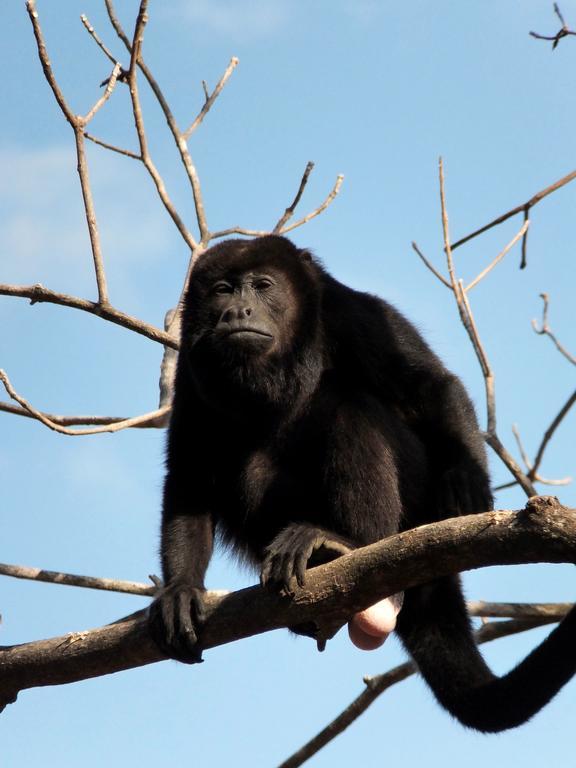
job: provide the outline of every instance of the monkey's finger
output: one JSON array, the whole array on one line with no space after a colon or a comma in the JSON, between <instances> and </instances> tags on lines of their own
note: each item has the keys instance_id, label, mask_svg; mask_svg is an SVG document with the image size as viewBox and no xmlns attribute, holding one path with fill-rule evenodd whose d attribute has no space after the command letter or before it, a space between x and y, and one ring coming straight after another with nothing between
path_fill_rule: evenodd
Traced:
<instances>
[{"instance_id":1,"label":"monkey's finger","mask_svg":"<svg viewBox=\"0 0 576 768\"><path fill-rule=\"evenodd\" d=\"M192 603L190 594L185 591L178 594L178 615L179 633L184 639L186 645L192 647L197 643L197 637L191 614L192 614Z\"/></svg>"},{"instance_id":2,"label":"monkey's finger","mask_svg":"<svg viewBox=\"0 0 576 768\"><path fill-rule=\"evenodd\" d=\"M166 643L169 645L173 644L175 627L174 604L172 598L164 598L160 600L160 614L162 626L162 634L164 635Z\"/></svg>"},{"instance_id":3,"label":"monkey's finger","mask_svg":"<svg viewBox=\"0 0 576 768\"><path fill-rule=\"evenodd\" d=\"M272 576L274 567L274 563L278 556L269 552L268 553L263 562L260 575L260 581L262 586L268 586L269 582L273 580Z\"/></svg>"},{"instance_id":4,"label":"monkey's finger","mask_svg":"<svg viewBox=\"0 0 576 768\"><path fill-rule=\"evenodd\" d=\"M191 609L196 625L205 623L206 619L206 605L204 595L201 590L194 590L191 599Z\"/></svg>"},{"instance_id":5,"label":"monkey's finger","mask_svg":"<svg viewBox=\"0 0 576 768\"><path fill-rule=\"evenodd\" d=\"M307 544L297 555L295 568L294 570L297 581L300 587L304 587L306 578L306 572L311 557L314 551L323 545L318 539L314 539Z\"/></svg>"},{"instance_id":6,"label":"monkey's finger","mask_svg":"<svg viewBox=\"0 0 576 768\"><path fill-rule=\"evenodd\" d=\"M293 591L290 586L290 584L296 572L296 565L297 557L296 553L290 552L285 554L282 563L282 567L279 576L279 580L282 586L283 593L290 596L293 595Z\"/></svg>"}]
</instances>

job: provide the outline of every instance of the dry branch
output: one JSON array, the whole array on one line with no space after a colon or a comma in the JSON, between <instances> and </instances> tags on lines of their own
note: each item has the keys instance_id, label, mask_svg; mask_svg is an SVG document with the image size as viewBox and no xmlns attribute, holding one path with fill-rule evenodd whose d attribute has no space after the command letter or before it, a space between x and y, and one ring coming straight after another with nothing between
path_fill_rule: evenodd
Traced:
<instances>
[{"instance_id":1,"label":"dry branch","mask_svg":"<svg viewBox=\"0 0 576 768\"><path fill-rule=\"evenodd\" d=\"M532 326L535 332L540 335L547 335L553 342L560 353L575 366L576 364L576 356L572 355L560 342L551 329L548 322L549 298L548 293L541 293L540 296L543 300L543 314L540 328L539 328L536 320L532 320Z\"/></svg>"},{"instance_id":2,"label":"dry branch","mask_svg":"<svg viewBox=\"0 0 576 768\"><path fill-rule=\"evenodd\" d=\"M202 122L223 89L239 62L238 57L232 57L227 68L211 94L210 95L205 87L205 102L200 112L191 124L182 134L183 139L187 141L193 133ZM204 86L207 84L203 83Z\"/></svg>"},{"instance_id":3,"label":"dry branch","mask_svg":"<svg viewBox=\"0 0 576 768\"><path fill-rule=\"evenodd\" d=\"M149 413L115 422L102 425L78 429L72 429L53 421L40 411L35 408L24 398L16 392L5 372L0 369L0 379L10 397L14 400L33 417L55 432L71 436L86 435L115 432L134 427L165 425L167 416L170 411L170 406L165 406Z\"/></svg>"},{"instance_id":4,"label":"dry branch","mask_svg":"<svg viewBox=\"0 0 576 768\"><path fill-rule=\"evenodd\" d=\"M0 284L0 295L5 295L30 299L31 304L42 303L51 303L81 310L100 317L169 347L178 349L179 345L178 339L154 326L120 311L109 304L105 306L95 302L69 295L56 292L39 284L24 286L18 285Z\"/></svg>"},{"instance_id":5,"label":"dry branch","mask_svg":"<svg viewBox=\"0 0 576 768\"><path fill-rule=\"evenodd\" d=\"M277 768L298 768L340 734L361 716L376 699L389 688L411 676L417 672L416 665L412 662L407 662L391 669L385 673L377 676L364 678L366 689L347 706L341 713L324 728L291 756L280 764ZM476 640L480 644L504 637L519 633L557 621L553 618L542 618L525 621L514 620L503 622L491 622L483 626L476 634Z\"/></svg>"},{"instance_id":6,"label":"dry branch","mask_svg":"<svg viewBox=\"0 0 576 768\"><path fill-rule=\"evenodd\" d=\"M95 209L91 189L85 147L84 131L87 124L110 96L115 86L121 67L116 63L104 95L96 103L86 116L75 115L68 105L54 75L40 24L35 0L28 0L27 9L33 28L39 58L46 79L66 119L73 130L75 139L77 159L77 166L84 205L86 221L90 239L94 267L98 291L99 306L107 306L109 301L107 284L103 261L99 231L97 225Z\"/></svg>"},{"instance_id":7,"label":"dry branch","mask_svg":"<svg viewBox=\"0 0 576 768\"><path fill-rule=\"evenodd\" d=\"M576 169L542 190L533 195L528 201L512 209L485 225L455 242L451 244L452 252L469 241L496 226L506 221L510 218L520 213L527 217L531 209L546 197L572 181L576 178ZM523 248L523 258L522 262L525 266L525 248Z\"/></svg>"},{"instance_id":8,"label":"dry branch","mask_svg":"<svg viewBox=\"0 0 576 768\"><path fill-rule=\"evenodd\" d=\"M346 621L349 616L385 596L450 573L491 565L545 562L576 562L576 512L562 507L554 497L535 497L519 512L498 511L447 520L402 533L346 555L331 563L310 571L306 589L295 588L293 598L282 598L257 586L211 600L208 619L202 634L202 644L206 649L263 632L312 620L320 624ZM164 658L150 639L143 616L102 628L22 645L0 649L0 705L14 701L19 691L26 688L72 682L158 661Z\"/></svg>"},{"instance_id":9,"label":"dry branch","mask_svg":"<svg viewBox=\"0 0 576 768\"><path fill-rule=\"evenodd\" d=\"M576 32L569 28L561 12L557 3L554 3L554 12L560 21L561 27L557 33L552 36L544 35L531 31L528 33L534 38L553 42L552 43L552 50L556 49L561 39L562 39L568 36L572 36L576 35Z\"/></svg>"},{"instance_id":10,"label":"dry branch","mask_svg":"<svg viewBox=\"0 0 576 768\"><path fill-rule=\"evenodd\" d=\"M142 596L152 596L162 584L161 580L155 575L148 576L155 586L146 583L58 572L27 566L0 563L0 575L26 580L31 580L62 585L132 594ZM509 618L520 620L547 618L556 621L561 620L572 607L574 603L511 603L479 601L467 601L467 608L470 615L476 617L486 617ZM212 590L207 593L210 598L223 596L230 591Z\"/></svg>"},{"instance_id":11,"label":"dry branch","mask_svg":"<svg viewBox=\"0 0 576 768\"><path fill-rule=\"evenodd\" d=\"M46 419L60 426L66 427L78 425L90 425L94 426L107 425L111 425L128 421L128 417L110 416L80 415L65 416L57 414L53 414L41 411L40 414ZM158 419L158 410L147 415L149 418L139 420L143 417L138 417L138 422L130 425L133 428L162 428L166 426L166 418L164 413ZM0 411L31 419L38 420L37 416L21 406L12 404L8 402L0 401Z\"/></svg>"},{"instance_id":12,"label":"dry branch","mask_svg":"<svg viewBox=\"0 0 576 768\"><path fill-rule=\"evenodd\" d=\"M0 575L8 576L20 579L29 580L108 591L146 596L152 596L157 592L157 587L153 585L99 577L95 577L59 572L23 566L0 563Z\"/></svg>"},{"instance_id":13,"label":"dry branch","mask_svg":"<svg viewBox=\"0 0 576 768\"><path fill-rule=\"evenodd\" d=\"M439 163L439 179L442 225L445 251L449 278L449 285L454 296L461 321L469 337L481 368L484 380L486 401L486 418L487 424L484 438L509 470L528 497L535 496L536 492L531 480L503 445L497 433L496 424L496 403L493 371L479 334L468 296L468 291L480 280L484 278L493 267L519 238L522 232L526 233L528 225L527 220L518 234L488 267L484 270L465 288L462 280L457 277L450 240L445 192L443 162L441 157ZM436 270L424 259L424 260L436 275ZM439 273L437 277L446 283ZM415 248L416 252L423 258L422 254Z\"/></svg>"}]
</instances>

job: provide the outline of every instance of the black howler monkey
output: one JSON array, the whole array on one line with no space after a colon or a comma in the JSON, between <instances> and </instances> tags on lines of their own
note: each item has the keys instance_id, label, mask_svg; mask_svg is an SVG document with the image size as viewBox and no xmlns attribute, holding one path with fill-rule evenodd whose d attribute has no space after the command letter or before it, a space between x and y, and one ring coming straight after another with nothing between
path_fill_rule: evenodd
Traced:
<instances>
[{"instance_id":1,"label":"black howler monkey","mask_svg":"<svg viewBox=\"0 0 576 768\"><path fill-rule=\"evenodd\" d=\"M293 577L301 584L316 551L341 552L434 520L493 508L484 448L472 405L460 381L447 371L410 323L390 305L376 297L350 289L331 277L312 256L283 237L270 235L253 240L230 239L211 248L199 258L183 307L181 344L168 442L161 549L165 587L150 609L150 629L164 653L187 663L201 660L196 633L203 620L204 577L210 559L216 530L241 556L260 568L263 584L286 591ZM397 633L440 703L465 725L487 732L504 730L524 722L546 704L576 670L576 617L572 612L526 660L500 679L492 674L476 648L457 576L407 590L398 620Z\"/></svg>"}]
</instances>

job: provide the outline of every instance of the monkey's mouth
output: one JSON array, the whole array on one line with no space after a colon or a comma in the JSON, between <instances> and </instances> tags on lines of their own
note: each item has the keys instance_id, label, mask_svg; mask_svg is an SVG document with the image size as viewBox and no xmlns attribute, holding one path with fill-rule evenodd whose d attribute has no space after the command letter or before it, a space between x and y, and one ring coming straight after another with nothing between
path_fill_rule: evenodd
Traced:
<instances>
[{"instance_id":1,"label":"monkey's mouth","mask_svg":"<svg viewBox=\"0 0 576 768\"><path fill-rule=\"evenodd\" d=\"M227 338L234 336L243 337L258 336L263 338L272 339L273 337L272 335L256 328L240 327L242 328L233 328L228 330L225 334Z\"/></svg>"}]
</instances>

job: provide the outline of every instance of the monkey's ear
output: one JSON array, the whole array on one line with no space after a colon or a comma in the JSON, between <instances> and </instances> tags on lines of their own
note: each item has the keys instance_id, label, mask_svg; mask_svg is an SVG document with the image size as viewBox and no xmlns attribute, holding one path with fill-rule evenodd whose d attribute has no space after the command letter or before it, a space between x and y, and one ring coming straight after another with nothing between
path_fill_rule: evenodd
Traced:
<instances>
[{"instance_id":1,"label":"monkey's ear","mask_svg":"<svg viewBox=\"0 0 576 768\"><path fill-rule=\"evenodd\" d=\"M306 262L311 262L313 259L311 252L305 249L300 249L299 254L301 259Z\"/></svg>"}]
</instances>

